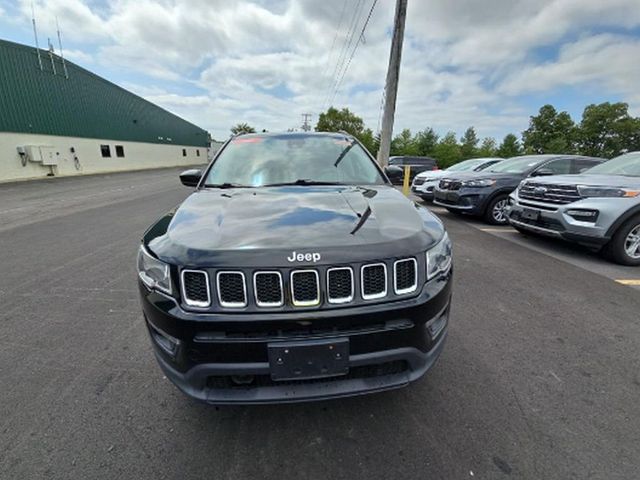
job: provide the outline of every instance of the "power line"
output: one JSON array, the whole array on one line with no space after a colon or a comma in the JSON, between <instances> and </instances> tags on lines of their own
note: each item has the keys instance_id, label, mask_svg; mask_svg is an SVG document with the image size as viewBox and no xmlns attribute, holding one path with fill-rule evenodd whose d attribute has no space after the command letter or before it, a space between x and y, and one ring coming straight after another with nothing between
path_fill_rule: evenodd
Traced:
<instances>
[{"instance_id":1,"label":"power line","mask_svg":"<svg viewBox=\"0 0 640 480\"><path fill-rule=\"evenodd\" d=\"M332 80L326 94L322 109L324 109L331 96L333 90L336 83L337 76L343 65L349 48L351 44L357 25L357 20L363 0L358 0L355 7L347 32L345 39L331 77Z\"/></svg>"},{"instance_id":2,"label":"power line","mask_svg":"<svg viewBox=\"0 0 640 480\"><path fill-rule=\"evenodd\" d=\"M333 78L328 76L330 66L332 62L333 54L336 45L336 41L341 27L348 0L344 0L342 10L340 14L339 21L337 26L335 32L327 60L326 69L325 73L327 76L325 84L322 90L327 91L333 82Z\"/></svg>"},{"instance_id":3,"label":"power line","mask_svg":"<svg viewBox=\"0 0 640 480\"><path fill-rule=\"evenodd\" d=\"M332 103L340 88L342 82L347 72L354 57L358 47L364 39L364 34L378 0L374 0L364 23L358 39L355 44L350 57L337 83L334 91L332 97L331 101Z\"/></svg>"}]
</instances>

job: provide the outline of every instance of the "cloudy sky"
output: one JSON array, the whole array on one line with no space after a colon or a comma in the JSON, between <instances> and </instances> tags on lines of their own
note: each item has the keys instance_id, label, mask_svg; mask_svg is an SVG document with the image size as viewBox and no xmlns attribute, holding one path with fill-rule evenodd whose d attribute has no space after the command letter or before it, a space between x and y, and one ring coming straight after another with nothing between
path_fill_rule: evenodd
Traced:
<instances>
[{"instance_id":1,"label":"cloudy sky","mask_svg":"<svg viewBox=\"0 0 640 480\"><path fill-rule=\"evenodd\" d=\"M342 74L374 0L213 1L209 0L33 0L42 47L48 37L55 38L57 16L67 58L209 130L215 138L226 139L233 124L246 121L258 129L283 130L301 125L301 113L313 113L312 123L328 105L345 106L360 115L374 131L378 128L394 12L394 0L379 0L348 69ZM460 134L472 124L481 136L498 136L525 129L530 115L546 102L571 113L578 121L585 105L605 101L628 101L632 114L640 116L640 0L409 0L395 130L419 130L432 125L440 134L452 129ZM0 38L33 45L31 2L0 0ZM350 31L355 31L349 50Z\"/></svg>"}]
</instances>

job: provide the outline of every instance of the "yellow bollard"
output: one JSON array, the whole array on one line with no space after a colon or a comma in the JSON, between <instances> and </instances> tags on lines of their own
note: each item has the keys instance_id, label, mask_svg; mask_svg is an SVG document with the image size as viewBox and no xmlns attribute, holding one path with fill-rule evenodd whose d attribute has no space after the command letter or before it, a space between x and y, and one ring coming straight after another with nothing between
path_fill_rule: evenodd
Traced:
<instances>
[{"instance_id":1,"label":"yellow bollard","mask_svg":"<svg viewBox=\"0 0 640 480\"><path fill-rule=\"evenodd\" d=\"M409 196L410 182L410 166L404 166L403 190L403 193L405 196Z\"/></svg>"}]
</instances>

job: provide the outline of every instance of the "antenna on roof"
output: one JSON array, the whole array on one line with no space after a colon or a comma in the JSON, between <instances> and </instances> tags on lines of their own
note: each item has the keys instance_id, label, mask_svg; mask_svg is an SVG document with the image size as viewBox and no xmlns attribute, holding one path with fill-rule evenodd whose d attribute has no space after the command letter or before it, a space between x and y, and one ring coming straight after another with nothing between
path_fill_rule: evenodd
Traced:
<instances>
[{"instance_id":1,"label":"antenna on roof","mask_svg":"<svg viewBox=\"0 0 640 480\"><path fill-rule=\"evenodd\" d=\"M69 79L68 78L68 73L63 53L63 51L60 32L57 15L56 18L57 35L58 39L60 52L60 55L62 62L65 78Z\"/></svg>"},{"instance_id":2,"label":"antenna on roof","mask_svg":"<svg viewBox=\"0 0 640 480\"><path fill-rule=\"evenodd\" d=\"M40 70L43 70L42 59L41 61L40 51L38 43L36 24L34 11L33 2L31 3L32 17L32 23L33 27L36 46L36 48Z\"/></svg>"},{"instance_id":3,"label":"antenna on roof","mask_svg":"<svg viewBox=\"0 0 640 480\"><path fill-rule=\"evenodd\" d=\"M52 66L52 68L54 76L57 74L55 65L54 60L54 48L51 42L49 37L47 38L48 44L48 51L50 58Z\"/></svg>"}]
</instances>

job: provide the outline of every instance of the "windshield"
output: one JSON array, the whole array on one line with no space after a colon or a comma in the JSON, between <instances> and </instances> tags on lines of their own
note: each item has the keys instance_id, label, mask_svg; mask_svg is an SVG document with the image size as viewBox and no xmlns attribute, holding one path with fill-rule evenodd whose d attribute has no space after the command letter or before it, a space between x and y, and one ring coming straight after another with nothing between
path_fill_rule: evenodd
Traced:
<instances>
[{"instance_id":1,"label":"windshield","mask_svg":"<svg viewBox=\"0 0 640 480\"><path fill-rule=\"evenodd\" d=\"M457 171L465 171L472 170L481 165L486 160L468 160L455 164L445 170L448 172Z\"/></svg>"},{"instance_id":2,"label":"windshield","mask_svg":"<svg viewBox=\"0 0 640 480\"><path fill-rule=\"evenodd\" d=\"M521 174L526 172L547 159L547 157L533 156L525 156L521 157L514 157L500 162L487 169L486 171L497 173L508 173Z\"/></svg>"},{"instance_id":3,"label":"windshield","mask_svg":"<svg viewBox=\"0 0 640 480\"><path fill-rule=\"evenodd\" d=\"M261 135L241 136L230 141L215 161L207 175L205 186L218 186L222 185L255 187L278 184L384 184L385 182L375 164L359 144L348 137L295 134Z\"/></svg>"},{"instance_id":4,"label":"windshield","mask_svg":"<svg viewBox=\"0 0 640 480\"><path fill-rule=\"evenodd\" d=\"M620 156L600 164L587 170L583 173L589 174L618 175L632 176L636 177L640 176L640 153L633 153Z\"/></svg>"}]
</instances>

